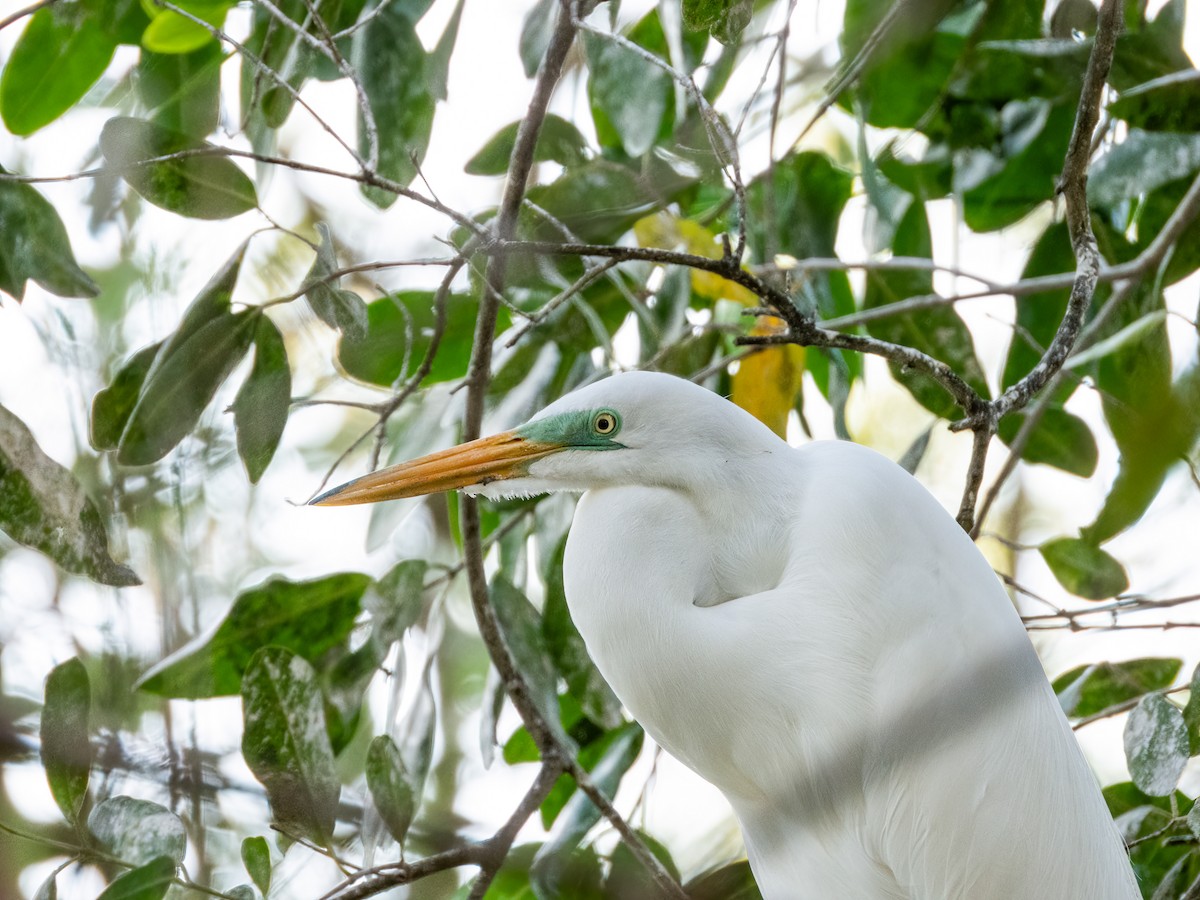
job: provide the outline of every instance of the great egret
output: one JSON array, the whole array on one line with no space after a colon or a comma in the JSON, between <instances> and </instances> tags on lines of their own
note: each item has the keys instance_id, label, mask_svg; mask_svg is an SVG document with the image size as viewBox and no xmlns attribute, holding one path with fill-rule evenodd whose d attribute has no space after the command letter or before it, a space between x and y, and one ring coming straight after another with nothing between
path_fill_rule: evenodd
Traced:
<instances>
[{"instance_id":1,"label":"great egret","mask_svg":"<svg viewBox=\"0 0 1200 900\"><path fill-rule=\"evenodd\" d=\"M664 374L630 373L608 378L562 398L521 427L358 478L315 499L321 505L356 504L457 489L493 497L582 491L568 541L563 572L569 609L594 661L624 704L659 744L725 793L740 821L753 871L767 900L854 898L858 900L1131 900L1140 896L1121 839L1013 606L973 542L917 481L884 457L848 442L818 442L794 450L746 412L703 388Z\"/></svg>"}]
</instances>

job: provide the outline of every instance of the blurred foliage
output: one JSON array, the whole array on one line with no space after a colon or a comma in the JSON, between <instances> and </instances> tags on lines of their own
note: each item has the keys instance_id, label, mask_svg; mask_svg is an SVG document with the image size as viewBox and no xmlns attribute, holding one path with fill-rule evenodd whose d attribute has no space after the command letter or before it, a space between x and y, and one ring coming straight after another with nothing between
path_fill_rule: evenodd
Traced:
<instances>
[{"instance_id":1,"label":"blurred foliage","mask_svg":"<svg viewBox=\"0 0 1200 900\"><path fill-rule=\"evenodd\" d=\"M480 829L453 811L461 760L478 752L460 727L467 712L481 708L480 749L487 765L526 767L538 754L525 729L497 733L505 699L476 639L455 622L447 595L459 571L445 564L460 543L455 503L429 500L436 545L427 559L402 559L381 579L347 571L305 581L261 577L273 561L247 556L233 567L259 586L238 590L229 577L203 583L223 613L208 631L169 607L193 558L170 523L195 512L203 482L237 455L256 484L285 447L323 466L352 439L345 433L316 448L286 430L292 415L332 385L354 388L358 413L401 459L454 440L455 393L468 372L485 258L471 231L488 227L494 209L448 216L444 237L466 260L418 288L386 291L357 276L372 265L314 209L286 230L264 204L273 169L305 162L282 128L307 116L305 85L333 82L356 111L355 134L335 137L358 161L357 188L380 210L415 192L453 69L480 65L454 51L464 3L436 0L444 23L432 48L419 24L435 0L175 0L62 0L27 14L0 74L0 116L18 152L0 168L0 290L19 304L30 280L56 296L89 298L101 333L87 447L72 471L50 460L20 418L0 407L0 529L78 578L121 587L139 578L112 556L132 555L169 620L156 661L129 645L73 658L48 671L43 706L0 694L0 761L39 762L64 821L56 828L25 823L0 791L0 824L27 840L0 846L0 896L17 896L17 875L30 864L88 865L108 883L102 897L163 898L172 884L195 883L227 899L296 892L274 876L296 855L327 853L354 868L405 850L410 861L458 845ZM761 66L788 4L780 0L680 0L630 20L610 2L590 14L572 75L586 100L580 121L548 115L534 152L537 168L516 228L519 239L613 244L717 259L744 232L748 266L818 319L849 316L936 294L933 267L871 269L857 282L839 267L792 271L807 258L833 259L855 198L866 199L870 252L933 261L930 205L955 197L964 227L983 234L1018 224L1041 232L1026 244L1001 232L1027 279L1073 272L1075 255L1053 204L1096 20L1078 1L920 0L890 19L891 0L848 0L840 43L846 78L828 116L855 140L807 141L733 187L726 140L747 98L724 94L735 68ZM617 345L635 333L637 365L699 379L783 433L824 400L843 435L848 392L867 377L857 354L794 346L740 349L736 337L778 333L780 320L753 314L762 301L743 286L705 270L549 254L510 257L489 404L513 420L612 369ZM1131 579L1106 543L1141 520L1175 466L1196 463L1200 423L1200 362L1172 359L1163 289L1200 269L1200 223L1172 231L1169 250L1118 290L1102 282L1089 315L1090 341L1066 365L1073 377L1000 423L998 437L1028 462L1091 479L1102 444L1118 448L1120 470L1095 521L1036 548L1066 593L1097 602L1125 594ZM1129 0L1088 194L1105 264L1136 264L1168 225L1200 172L1200 76L1182 50L1184 0L1170 0L1152 17ZM643 752L643 737L592 664L567 608L560 567L571 506L556 497L484 505L496 614L539 706L609 797ZM1151 658L1079 666L1053 684L1067 714L1080 721L1130 711L1125 748L1133 780L1105 790L1147 898L1200 890L1200 815L1176 786L1186 761L1200 752L1200 681L1184 706L1174 700L1181 659ZM124 258L113 269L83 271L71 246L83 233L20 175L22 140L84 110L105 120L93 136L92 230L116 224L128 252L142 201L186 219L222 220L247 242L211 276L164 340L130 348L121 325L171 285L137 293L152 278ZM511 851L487 898L638 898L656 894L630 847L601 833L599 811L563 775L539 807L546 838ZM945 362L986 398L1033 370L1060 324L1070 288L1057 285L1018 294L1012 341L998 371L989 371L966 321L949 301L849 325L849 330L913 347ZM240 696L242 760L261 784L257 821L226 808L222 761L198 745L145 771L131 747L158 741L174 700ZM696 900L758 897L748 865L729 860L682 878ZM517 47L496 47L535 75L559 4L541 0L529 8ZM789 122L803 117L823 75L784 52L788 68L775 104ZM466 175L493 179L506 174L520 123L509 124L470 150ZM891 374L933 421L961 415L934 380L893 366ZM1101 392L1101 430L1063 407L1084 383ZM402 716L397 708L416 633L430 646ZM413 888L412 897L468 896L470 885L435 877ZM326 357L297 352L299 328L336 332ZM270 302L252 302L249 280L287 280ZM400 513L377 510L370 540L378 546ZM671 850L649 833L644 844L678 877ZM382 691L392 696L382 723L365 699ZM130 553L126 535L141 530L154 550ZM278 244L263 264L261 221ZM317 385L314 398L293 397L293 384ZM37 895L55 897L57 869ZM126 796L132 784L163 802Z\"/></svg>"}]
</instances>

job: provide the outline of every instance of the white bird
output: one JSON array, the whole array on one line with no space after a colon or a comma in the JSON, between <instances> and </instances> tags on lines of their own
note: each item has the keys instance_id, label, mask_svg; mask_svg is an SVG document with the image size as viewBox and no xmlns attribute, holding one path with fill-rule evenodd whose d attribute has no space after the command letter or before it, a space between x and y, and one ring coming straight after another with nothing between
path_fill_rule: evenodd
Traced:
<instances>
[{"instance_id":1,"label":"white bird","mask_svg":"<svg viewBox=\"0 0 1200 900\"><path fill-rule=\"evenodd\" d=\"M626 707L661 746L725 793L740 823L752 869L766 900L950 900L1132 900L1141 896L1120 837L1014 607L987 562L951 516L903 469L872 451L847 442L816 442L794 450L746 412L703 388L665 374L631 373L608 378L560 399L521 427L359 478L313 501L327 505L369 502L456 489L496 497L582 491L565 552L564 573L568 607L595 663Z\"/></svg>"}]
</instances>

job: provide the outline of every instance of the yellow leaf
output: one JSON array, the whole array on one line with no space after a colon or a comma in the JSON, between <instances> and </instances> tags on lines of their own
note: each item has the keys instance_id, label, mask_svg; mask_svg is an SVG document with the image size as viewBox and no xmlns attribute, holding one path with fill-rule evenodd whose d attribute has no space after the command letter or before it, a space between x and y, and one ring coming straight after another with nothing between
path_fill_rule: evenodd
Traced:
<instances>
[{"instance_id":1,"label":"yellow leaf","mask_svg":"<svg viewBox=\"0 0 1200 900\"><path fill-rule=\"evenodd\" d=\"M770 346L740 361L738 370L731 378L731 400L764 423L782 438L786 438L788 415L801 388L805 364L805 348L795 345ZM783 330L783 323L777 319L763 319L753 330L754 335L774 333Z\"/></svg>"}]
</instances>

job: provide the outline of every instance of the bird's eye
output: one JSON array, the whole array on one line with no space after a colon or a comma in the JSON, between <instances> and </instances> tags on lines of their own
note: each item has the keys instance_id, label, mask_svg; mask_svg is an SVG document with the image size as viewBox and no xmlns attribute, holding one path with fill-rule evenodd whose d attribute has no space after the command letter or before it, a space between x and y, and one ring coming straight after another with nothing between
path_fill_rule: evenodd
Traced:
<instances>
[{"instance_id":1,"label":"bird's eye","mask_svg":"<svg viewBox=\"0 0 1200 900\"><path fill-rule=\"evenodd\" d=\"M614 413L606 411L602 411L597 413L593 421L593 429L596 434L604 436L613 434L618 429L618 420Z\"/></svg>"}]
</instances>

